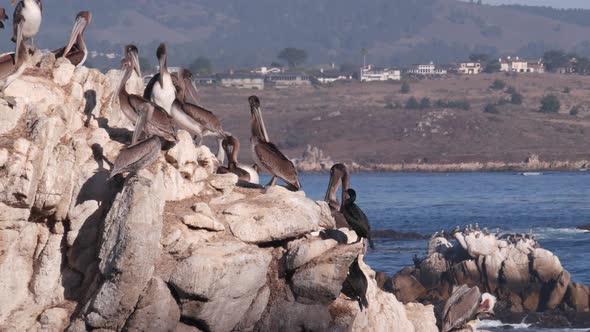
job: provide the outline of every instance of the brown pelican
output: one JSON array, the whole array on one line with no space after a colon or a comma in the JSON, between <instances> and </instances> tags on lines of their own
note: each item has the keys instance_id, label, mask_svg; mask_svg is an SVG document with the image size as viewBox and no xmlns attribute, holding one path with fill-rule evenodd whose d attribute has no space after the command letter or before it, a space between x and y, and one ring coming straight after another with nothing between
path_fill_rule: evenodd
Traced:
<instances>
[{"instance_id":1,"label":"brown pelican","mask_svg":"<svg viewBox=\"0 0 590 332\"><path fill-rule=\"evenodd\" d=\"M350 228L344 216L340 211L342 207L342 203L346 200L346 191L349 187L349 176L347 168L344 164L336 164L331 168L329 185L326 192L325 199L329 206L333 217L335 218L337 228ZM342 184L342 200L340 203L336 197L338 189Z\"/></svg>"},{"instance_id":2,"label":"brown pelican","mask_svg":"<svg viewBox=\"0 0 590 332\"><path fill-rule=\"evenodd\" d=\"M129 57L122 60L122 67L124 74L118 89L118 95L122 111L129 119L132 123L136 123L141 112L146 109L150 109L153 113L146 121L146 125L142 126L148 135L157 135L169 142L176 142L176 136L172 118L159 106L137 95L129 94L126 90L126 84L131 75L134 70L138 71L133 57Z\"/></svg>"},{"instance_id":3,"label":"brown pelican","mask_svg":"<svg viewBox=\"0 0 590 332\"><path fill-rule=\"evenodd\" d=\"M251 122L251 146L253 158L257 166L262 170L272 175L272 179L266 186L273 186L276 181L276 177L280 178L287 183L289 189L297 191L301 189L301 186L295 166L273 143L269 142L267 133L261 113L259 99L255 96L250 96L249 101L252 119Z\"/></svg>"},{"instance_id":4,"label":"brown pelican","mask_svg":"<svg viewBox=\"0 0 590 332\"><path fill-rule=\"evenodd\" d=\"M141 111L141 115L136 124L131 145L123 148L120 152L116 159L110 174L110 178L113 178L115 175L127 172L132 173L136 173L140 170L150 165L158 159L162 146L160 137L156 136L152 136L142 141L137 142L142 131L146 130L145 126L151 119L153 115L153 107L149 107L150 104L146 103L140 105Z\"/></svg>"},{"instance_id":5,"label":"brown pelican","mask_svg":"<svg viewBox=\"0 0 590 332\"><path fill-rule=\"evenodd\" d=\"M202 142L202 138L205 136L215 136L219 138L225 138L226 136L222 128L221 122L219 120L213 113L199 106L176 99L172 104L171 109L171 115L177 125L181 128L189 132L190 134L199 138L199 146ZM181 90L184 90L184 84L183 80L179 80ZM181 69L181 78L182 76L182 67Z\"/></svg>"},{"instance_id":6,"label":"brown pelican","mask_svg":"<svg viewBox=\"0 0 590 332\"><path fill-rule=\"evenodd\" d=\"M170 115L172 105L176 98L176 90L172 81L172 77L168 71L167 64L167 57L166 46L162 42L157 49L157 57L159 62L160 72L151 79L144 92L144 98L150 100L165 109Z\"/></svg>"},{"instance_id":7,"label":"brown pelican","mask_svg":"<svg viewBox=\"0 0 590 332\"><path fill-rule=\"evenodd\" d=\"M184 68L180 68L179 72L171 75L173 84L176 90L177 99L186 103L196 105L200 105L200 101L198 96L198 92L196 86L194 85L192 73L188 70Z\"/></svg>"},{"instance_id":8,"label":"brown pelican","mask_svg":"<svg viewBox=\"0 0 590 332\"><path fill-rule=\"evenodd\" d=\"M359 265L359 257L357 256L352 263L349 268L349 272L343 288L343 293L353 299L358 301L361 311L369 305L366 295L367 290L368 286L368 281L362 270Z\"/></svg>"},{"instance_id":9,"label":"brown pelican","mask_svg":"<svg viewBox=\"0 0 590 332\"><path fill-rule=\"evenodd\" d=\"M53 51L56 58L65 57L69 59L72 64L78 67L82 66L86 60L88 55L88 50L83 37L86 28L92 19L92 14L88 11L80 11L77 15L69 40L66 46L57 50Z\"/></svg>"},{"instance_id":10,"label":"brown pelican","mask_svg":"<svg viewBox=\"0 0 590 332\"><path fill-rule=\"evenodd\" d=\"M34 38L38 32L42 21L42 4L41 0L21 0L16 7L13 16L13 34L12 41L16 43L16 53L18 58L19 49L18 34L18 30L21 29L21 39L25 40L32 39L32 45L34 48ZM22 22L17 22L17 17L23 16ZM16 0L12 0L12 4L16 4ZM18 27L22 23L19 29Z\"/></svg>"},{"instance_id":11,"label":"brown pelican","mask_svg":"<svg viewBox=\"0 0 590 332\"><path fill-rule=\"evenodd\" d=\"M223 141L223 149L228 157L228 166L226 167L222 166L218 168L217 173L233 173L237 175L240 180L246 181L251 183L258 184L259 182L259 177L257 172L251 166L243 165L238 163L237 158L240 148L240 144L238 139L233 136L229 135Z\"/></svg>"},{"instance_id":12,"label":"brown pelican","mask_svg":"<svg viewBox=\"0 0 590 332\"><path fill-rule=\"evenodd\" d=\"M356 198L356 191L350 188L346 191L349 198L345 200L345 201L341 209L341 211L350 226L355 232L359 237L359 242L361 238L367 238L369 242L371 249L374 249L374 245L371 236L370 223L369 225L368 219L362 210L355 204Z\"/></svg>"},{"instance_id":13,"label":"brown pelican","mask_svg":"<svg viewBox=\"0 0 590 332\"><path fill-rule=\"evenodd\" d=\"M0 80L2 81L2 85L1 89L3 90L18 78L21 76L25 69L30 56L27 50L22 37L22 26L24 23L24 18L20 16L15 17L15 22L17 26L17 48L18 52L5 54L0 57Z\"/></svg>"},{"instance_id":14,"label":"brown pelican","mask_svg":"<svg viewBox=\"0 0 590 332\"><path fill-rule=\"evenodd\" d=\"M496 302L496 298L490 294L486 293L482 295L478 287L470 288L464 284L459 287L455 287L451 296L446 303L443 310L442 332L446 332L463 328L467 325L474 328L477 323L479 314L494 314L493 309Z\"/></svg>"}]
</instances>

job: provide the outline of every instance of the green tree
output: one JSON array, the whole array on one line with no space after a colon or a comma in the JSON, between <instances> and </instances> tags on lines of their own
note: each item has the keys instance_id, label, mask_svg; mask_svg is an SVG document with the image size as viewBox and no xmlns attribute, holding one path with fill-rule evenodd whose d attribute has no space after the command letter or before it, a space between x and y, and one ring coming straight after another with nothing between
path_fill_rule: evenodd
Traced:
<instances>
[{"instance_id":1,"label":"green tree","mask_svg":"<svg viewBox=\"0 0 590 332\"><path fill-rule=\"evenodd\" d=\"M420 109L426 109L431 108L431 102L429 98L425 97L420 100Z\"/></svg>"},{"instance_id":2,"label":"green tree","mask_svg":"<svg viewBox=\"0 0 590 332\"><path fill-rule=\"evenodd\" d=\"M294 48L286 48L281 51L277 56L277 58L286 62L292 68L305 62L308 56L306 51L301 49Z\"/></svg>"},{"instance_id":3,"label":"green tree","mask_svg":"<svg viewBox=\"0 0 590 332\"><path fill-rule=\"evenodd\" d=\"M560 102L557 96L552 94L548 94L550 95L545 95L541 100L541 105L540 112L545 113L558 113L561 107Z\"/></svg>"},{"instance_id":4,"label":"green tree","mask_svg":"<svg viewBox=\"0 0 590 332\"><path fill-rule=\"evenodd\" d=\"M400 92L404 94L408 94L409 93L411 89L410 84L406 81L404 81L401 86L400 91Z\"/></svg>"},{"instance_id":5,"label":"green tree","mask_svg":"<svg viewBox=\"0 0 590 332\"><path fill-rule=\"evenodd\" d=\"M519 93L515 91L511 94L511 96L510 103L516 105L521 105L523 101L523 96Z\"/></svg>"},{"instance_id":6,"label":"green tree","mask_svg":"<svg viewBox=\"0 0 590 332\"><path fill-rule=\"evenodd\" d=\"M494 104L488 103L484 108L483 112L490 114L497 114L498 112L497 108Z\"/></svg>"},{"instance_id":7,"label":"green tree","mask_svg":"<svg viewBox=\"0 0 590 332\"><path fill-rule=\"evenodd\" d=\"M547 70L553 72L568 65L570 59L568 55L564 51L558 50L551 50L544 53L543 58L543 62Z\"/></svg>"},{"instance_id":8,"label":"green tree","mask_svg":"<svg viewBox=\"0 0 590 332\"><path fill-rule=\"evenodd\" d=\"M212 65L211 60L205 57L201 56L200 56L194 60L189 67L190 70L196 75L207 75L212 73Z\"/></svg>"},{"instance_id":9,"label":"green tree","mask_svg":"<svg viewBox=\"0 0 590 332\"><path fill-rule=\"evenodd\" d=\"M420 104L416 98L415 97L411 97L406 103L405 108L408 109L418 109L420 108Z\"/></svg>"},{"instance_id":10,"label":"green tree","mask_svg":"<svg viewBox=\"0 0 590 332\"><path fill-rule=\"evenodd\" d=\"M484 72L487 73L492 73L499 72L501 67L500 62L497 60L493 60L495 61L488 62L485 66Z\"/></svg>"},{"instance_id":11,"label":"green tree","mask_svg":"<svg viewBox=\"0 0 590 332\"><path fill-rule=\"evenodd\" d=\"M348 63L345 63L341 65L339 69L342 74L350 75L355 74L359 71L359 69L357 65L352 64Z\"/></svg>"},{"instance_id":12,"label":"green tree","mask_svg":"<svg viewBox=\"0 0 590 332\"><path fill-rule=\"evenodd\" d=\"M494 80L490 87L492 89L497 90L501 90L505 88L506 84L501 80L497 79L495 80Z\"/></svg>"}]
</instances>

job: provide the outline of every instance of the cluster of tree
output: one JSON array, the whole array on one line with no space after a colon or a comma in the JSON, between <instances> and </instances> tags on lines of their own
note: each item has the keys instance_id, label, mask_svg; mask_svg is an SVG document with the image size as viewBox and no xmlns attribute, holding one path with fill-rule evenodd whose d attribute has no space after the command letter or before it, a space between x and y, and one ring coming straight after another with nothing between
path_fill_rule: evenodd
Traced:
<instances>
[{"instance_id":1,"label":"cluster of tree","mask_svg":"<svg viewBox=\"0 0 590 332\"><path fill-rule=\"evenodd\" d=\"M497 58L492 58L489 54L483 53L474 53L469 56L470 61L474 62L478 62L481 63L484 72L486 73L490 73L499 72L500 70L500 66L499 59Z\"/></svg>"},{"instance_id":2,"label":"cluster of tree","mask_svg":"<svg viewBox=\"0 0 590 332\"><path fill-rule=\"evenodd\" d=\"M543 61L545 65L546 70L551 72L555 72L563 70L567 72L573 72L581 74L590 74L590 59L586 57L579 55L575 53L568 53L562 50L550 50L545 52L543 56Z\"/></svg>"},{"instance_id":3,"label":"cluster of tree","mask_svg":"<svg viewBox=\"0 0 590 332\"><path fill-rule=\"evenodd\" d=\"M384 108L389 109L401 109L403 108L413 110L420 110L434 108L444 108L453 109L468 110L472 107L469 102L464 100L436 100L433 104L429 98L425 97L419 100L415 97L411 97L406 101L405 106L398 102L393 103L391 102L386 104Z\"/></svg>"}]
</instances>

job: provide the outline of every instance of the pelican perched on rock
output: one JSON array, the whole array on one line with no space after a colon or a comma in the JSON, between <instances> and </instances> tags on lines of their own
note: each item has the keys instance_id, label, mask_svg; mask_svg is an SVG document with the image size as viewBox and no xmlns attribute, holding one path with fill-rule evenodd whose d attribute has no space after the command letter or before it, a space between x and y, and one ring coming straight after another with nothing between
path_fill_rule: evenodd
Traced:
<instances>
[{"instance_id":1,"label":"pelican perched on rock","mask_svg":"<svg viewBox=\"0 0 590 332\"><path fill-rule=\"evenodd\" d=\"M22 26L24 23L24 18L21 16L16 16L15 20L17 32L17 48L18 52L5 54L0 57L0 82L2 91L23 74L30 57L22 37Z\"/></svg>"},{"instance_id":2,"label":"pelican perched on rock","mask_svg":"<svg viewBox=\"0 0 590 332\"><path fill-rule=\"evenodd\" d=\"M349 176L347 168L344 164L336 164L331 167L329 184L326 192L325 199L329 206L333 217L335 218L337 228L349 227L345 217L340 210L341 210L343 203L346 199L346 190L349 189ZM336 196L338 189L342 185L342 199L340 203Z\"/></svg>"},{"instance_id":3,"label":"pelican perched on rock","mask_svg":"<svg viewBox=\"0 0 590 332\"><path fill-rule=\"evenodd\" d=\"M176 142L177 138L175 129L172 118L168 115L164 109L140 96L128 93L125 86L133 71L134 70L138 71L138 65L134 64L134 57L128 57L122 60L122 69L124 73L118 89L118 95L121 108L123 112L129 119L132 123L136 124L140 115L146 110L150 110L152 114L146 121L145 126L139 126L144 129L148 136L155 135L159 136L169 142Z\"/></svg>"},{"instance_id":4,"label":"pelican perched on rock","mask_svg":"<svg viewBox=\"0 0 590 332\"><path fill-rule=\"evenodd\" d=\"M463 328L467 326L474 330L477 324L478 316L482 314L494 314L493 309L497 299L492 295L488 293L482 294L477 286L471 288L466 285L462 285L459 287L455 287L451 296L447 301L443 310L442 332L447 332Z\"/></svg>"},{"instance_id":5,"label":"pelican perched on rock","mask_svg":"<svg viewBox=\"0 0 590 332\"><path fill-rule=\"evenodd\" d=\"M251 146L253 158L257 166L264 171L272 175L272 178L266 187L275 185L277 176L287 183L289 189L297 191L301 189L301 186L295 166L275 145L268 140L268 135L265 127L260 108L260 102L257 96L250 96L249 101L251 112Z\"/></svg>"},{"instance_id":6,"label":"pelican perched on rock","mask_svg":"<svg viewBox=\"0 0 590 332\"><path fill-rule=\"evenodd\" d=\"M66 46L57 50L53 51L56 58L65 57L69 59L71 63L77 67L82 66L86 61L88 54L88 50L84 40L84 33L88 25L92 19L92 14L88 11L80 11L77 15L69 40Z\"/></svg>"},{"instance_id":7,"label":"pelican perched on rock","mask_svg":"<svg viewBox=\"0 0 590 332\"><path fill-rule=\"evenodd\" d=\"M341 211L349 225L355 232L359 237L359 242L362 237L368 239L370 247L374 250L374 245L371 238L371 234L370 225L367 217L361 209L355 204L356 198L356 191L350 188L346 191L349 197L344 201Z\"/></svg>"},{"instance_id":8,"label":"pelican perched on rock","mask_svg":"<svg viewBox=\"0 0 590 332\"><path fill-rule=\"evenodd\" d=\"M110 174L110 179L116 175L128 172L135 173L148 166L158 159L162 146L160 137L156 136L151 136L141 141L138 141L139 136L145 129L146 124L152 119L153 113L153 108L147 102L138 106L142 109L141 114L136 124L131 145L123 148L119 153L116 159Z\"/></svg>"},{"instance_id":9,"label":"pelican perched on rock","mask_svg":"<svg viewBox=\"0 0 590 332\"><path fill-rule=\"evenodd\" d=\"M237 175L240 180L246 181L255 184L259 184L259 177L257 171L252 167L247 165L239 164L237 158L240 148L240 144L238 139L233 136L229 135L223 141L222 146L224 150L228 157L228 167L222 166L218 168L217 172L222 174L227 173L233 173Z\"/></svg>"},{"instance_id":10,"label":"pelican perched on rock","mask_svg":"<svg viewBox=\"0 0 590 332\"><path fill-rule=\"evenodd\" d=\"M24 41L31 39L32 41L32 45L34 48L34 38L38 33L42 20L42 0L20 0L16 7L13 16L13 32L12 41L16 43L16 49L17 59L19 54L18 30L21 30L21 34L20 38ZM22 16L22 22L17 20L18 16ZM12 4L16 4L16 0L12 0ZM19 24L21 24L19 29Z\"/></svg>"},{"instance_id":11,"label":"pelican perched on rock","mask_svg":"<svg viewBox=\"0 0 590 332\"><path fill-rule=\"evenodd\" d=\"M178 127L187 131L194 136L199 137L199 146L202 142L202 138L205 136L215 136L219 138L224 138L227 136L224 132L220 121L212 112L194 104L186 103L176 98L172 104L171 109L171 115ZM184 85L183 80L179 80L182 89L184 89Z\"/></svg>"},{"instance_id":12,"label":"pelican perched on rock","mask_svg":"<svg viewBox=\"0 0 590 332\"><path fill-rule=\"evenodd\" d=\"M172 80L172 75L168 72L167 63L167 53L165 44L163 43L159 45L157 52L157 56L159 64L160 72L153 77L148 84L144 92L144 98L150 100L163 108L170 114L172 105L176 98L176 90Z\"/></svg>"},{"instance_id":13,"label":"pelican perched on rock","mask_svg":"<svg viewBox=\"0 0 590 332\"><path fill-rule=\"evenodd\" d=\"M367 278L360 267L359 262L359 257L357 256L349 267L349 272L343 288L343 291L345 294L353 299L358 301L361 311L369 306L366 294L368 287L368 282Z\"/></svg>"}]
</instances>

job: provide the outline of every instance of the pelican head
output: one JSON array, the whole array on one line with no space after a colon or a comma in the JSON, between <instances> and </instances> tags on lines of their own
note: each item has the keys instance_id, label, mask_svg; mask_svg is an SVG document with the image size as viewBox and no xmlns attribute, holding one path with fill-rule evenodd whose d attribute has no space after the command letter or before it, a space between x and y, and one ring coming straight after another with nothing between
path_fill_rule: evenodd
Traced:
<instances>
[{"instance_id":1,"label":"pelican head","mask_svg":"<svg viewBox=\"0 0 590 332\"><path fill-rule=\"evenodd\" d=\"M481 298L481 301L479 305L479 309L478 312L486 314L493 315L495 314L493 310L497 300L496 297L488 293L484 293Z\"/></svg>"},{"instance_id":2,"label":"pelican head","mask_svg":"<svg viewBox=\"0 0 590 332\"><path fill-rule=\"evenodd\" d=\"M355 190L351 188L350 188L347 190L346 191L349 197L348 199L350 203L354 203L356 200L357 195Z\"/></svg>"},{"instance_id":3,"label":"pelican head","mask_svg":"<svg viewBox=\"0 0 590 332\"><path fill-rule=\"evenodd\" d=\"M260 102L259 98L256 96L250 96L248 99L250 106L252 118L252 136L255 136L266 142L269 142L269 138L263 118L261 113Z\"/></svg>"},{"instance_id":4,"label":"pelican head","mask_svg":"<svg viewBox=\"0 0 590 332\"><path fill-rule=\"evenodd\" d=\"M84 32L86 28L91 21L92 20L92 16L91 12L87 11L82 11L77 14L75 22L67 45L64 51L64 55L68 54L78 39L78 38L82 38Z\"/></svg>"},{"instance_id":5,"label":"pelican head","mask_svg":"<svg viewBox=\"0 0 590 332\"><path fill-rule=\"evenodd\" d=\"M325 197L325 201L329 203L331 200L335 200L335 197L338 186L342 183L343 177L345 177L348 173L347 169L345 165L340 163L332 166L330 173L330 178L327 191Z\"/></svg>"},{"instance_id":6,"label":"pelican head","mask_svg":"<svg viewBox=\"0 0 590 332\"><path fill-rule=\"evenodd\" d=\"M183 68L182 78L184 79L193 80L193 75L191 71L187 69Z\"/></svg>"},{"instance_id":7,"label":"pelican head","mask_svg":"<svg viewBox=\"0 0 590 332\"><path fill-rule=\"evenodd\" d=\"M142 76L139 60L139 51L137 47L134 45L130 44L126 46L125 47L125 58L130 60L130 62L135 71L137 75L141 78Z\"/></svg>"}]
</instances>

